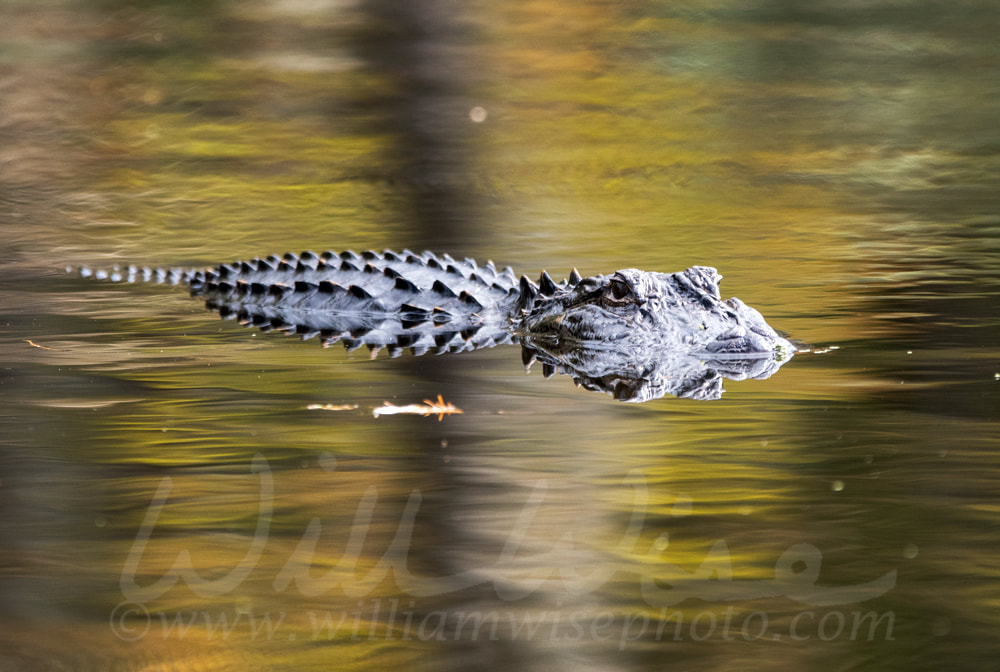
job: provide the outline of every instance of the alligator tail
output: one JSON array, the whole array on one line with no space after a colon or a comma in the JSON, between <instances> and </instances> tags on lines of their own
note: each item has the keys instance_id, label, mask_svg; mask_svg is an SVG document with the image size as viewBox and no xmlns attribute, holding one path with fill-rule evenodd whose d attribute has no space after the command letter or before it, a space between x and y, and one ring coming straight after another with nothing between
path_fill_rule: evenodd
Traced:
<instances>
[{"instance_id":1,"label":"alligator tail","mask_svg":"<svg viewBox=\"0 0 1000 672\"><path fill-rule=\"evenodd\" d=\"M82 266L77 269L70 266L66 267L67 274L78 271L80 277L126 283L135 283L140 282L171 285L184 285L194 287L204 284L208 271L201 269L139 267L135 265L130 265L123 267L115 265L108 269L98 269Z\"/></svg>"}]
</instances>

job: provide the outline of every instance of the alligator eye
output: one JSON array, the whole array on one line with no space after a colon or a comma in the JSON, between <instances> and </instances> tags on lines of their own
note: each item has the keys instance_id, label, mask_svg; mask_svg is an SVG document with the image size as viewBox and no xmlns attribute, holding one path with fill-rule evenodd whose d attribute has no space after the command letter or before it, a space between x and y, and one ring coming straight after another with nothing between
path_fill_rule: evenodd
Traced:
<instances>
[{"instance_id":1,"label":"alligator eye","mask_svg":"<svg viewBox=\"0 0 1000 672\"><path fill-rule=\"evenodd\" d=\"M622 302L634 298L633 292L630 286L626 283L620 280L612 279L606 292L606 297L615 302Z\"/></svg>"}]
</instances>

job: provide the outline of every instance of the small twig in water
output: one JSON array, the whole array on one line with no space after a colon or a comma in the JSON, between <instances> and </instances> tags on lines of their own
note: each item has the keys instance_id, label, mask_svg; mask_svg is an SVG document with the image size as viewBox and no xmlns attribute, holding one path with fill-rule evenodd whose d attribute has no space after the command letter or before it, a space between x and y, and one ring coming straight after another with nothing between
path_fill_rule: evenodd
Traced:
<instances>
[{"instance_id":1,"label":"small twig in water","mask_svg":"<svg viewBox=\"0 0 1000 672\"><path fill-rule=\"evenodd\" d=\"M436 401L428 400L424 400L424 405L417 404L413 404L402 406L397 406L385 401L383 406L373 409L373 414L376 418L382 415L403 414L410 414L426 416L437 415L440 422L445 415L460 414L464 412L460 409L455 407L452 403L444 401L442 395L439 394Z\"/></svg>"}]
</instances>

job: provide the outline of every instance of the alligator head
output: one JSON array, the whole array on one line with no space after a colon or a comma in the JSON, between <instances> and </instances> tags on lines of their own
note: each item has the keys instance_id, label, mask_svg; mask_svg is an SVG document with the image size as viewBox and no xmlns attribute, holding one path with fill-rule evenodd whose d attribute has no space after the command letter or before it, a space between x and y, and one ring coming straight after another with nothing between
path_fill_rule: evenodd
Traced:
<instances>
[{"instance_id":1,"label":"alligator head","mask_svg":"<svg viewBox=\"0 0 1000 672\"><path fill-rule=\"evenodd\" d=\"M722 301L719 289L720 274L712 267L693 267L685 271L667 274L625 269L608 276L589 277L546 296L539 296L526 306L519 327L526 360L539 359L554 370L574 376L580 384L605 390L622 400L642 401L667 394L713 399L721 395L721 378L766 378L794 353L795 347L768 325L759 312L735 298ZM615 381L608 385L609 374Z\"/></svg>"}]
</instances>

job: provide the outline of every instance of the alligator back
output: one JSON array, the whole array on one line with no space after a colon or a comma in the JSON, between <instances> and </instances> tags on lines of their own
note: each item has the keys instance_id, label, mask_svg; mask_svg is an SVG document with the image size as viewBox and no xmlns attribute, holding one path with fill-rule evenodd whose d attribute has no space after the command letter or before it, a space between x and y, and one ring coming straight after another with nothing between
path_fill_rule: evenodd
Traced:
<instances>
[{"instance_id":1,"label":"alligator back","mask_svg":"<svg viewBox=\"0 0 1000 672\"><path fill-rule=\"evenodd\" d=\"M319 336L325 346L340 341L350 350L366 345L374 350L385 346L391 356L399 355L404 347L416 353L460 351L510 342L507 320L518 296L518 282L510 267L498 272L491 261L479 267L473 259L455 260L451 256L388 250L381 252L307 252L225 263L208 270L129 268L125 271L94 273L84 268L84 274L131 282L140 280L187 285L193 295L205 297L206 305L226 318L235 318L247 326L298 334L305 338Z\"/></svg>"}]
</instances>

